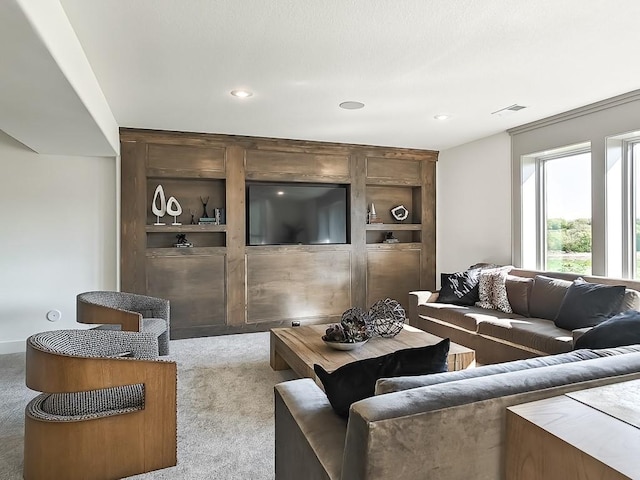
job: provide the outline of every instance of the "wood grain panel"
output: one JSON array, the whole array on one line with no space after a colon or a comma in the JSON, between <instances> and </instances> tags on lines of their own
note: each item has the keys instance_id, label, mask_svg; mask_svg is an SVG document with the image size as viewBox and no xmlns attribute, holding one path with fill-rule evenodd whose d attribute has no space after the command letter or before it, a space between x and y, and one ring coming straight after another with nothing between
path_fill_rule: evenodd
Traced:
<instances>
[{"instance_id":1,"label":"wood grain panel","mask_svg":"<svg viewBox=\"0 0 640 480\"><path fill-rule=\"evenodd\" d=\"M322 317L339 316L345 310L351 307L351 253L343 250L330 251L322 249L315 252L303 252L287 251L286 255L281 252L259 253L247 253L247 322L254 323L295 319L310 319Z\"/></svg>"},{"instance_id":2,"label":"wood grain panel","mask_svg":"<svg viewBox=\"0 0 640 480\"><path fill-rule=\"evenodd\" d=\"M365 177L366 161L364 154L357 153L351 156L351 171L355 173L352 178L350 192L351 222L350 221L351 235L351 245L353 249L351 278L353 297L353 305L364 309L367 307L366 302L366 238L367 206Z\"/></svg>"},{"instance_id":3,"label":"wood grain panel","mask_svg":"<svg viewBox=\"0 0 640 480\"><path fill-rule=\"evenodd\" d=\"M436 164L432 162L423 162L422 167L422 179L423 185L421 189L413 189L422 191L420 207L422 230L419 238L415 238L423 243L423 255L421 261L421 289L435 290L436 284ZM414 208L419 204L415 201Z\"/></svg>"},{"instance_id":4,"label":"wood grain panel","mask_svg":"<svg viewBox=\"0 0 640 480\"><path fill-rule=\"evenodd\" d=\"M194 177L199 178L219 178L224 177L226 148L202 147L179 145L148 144L147 171L148 176Z\"/></svg>"},{"instance_id":5,"label":"wood grain panel","mask_svg":"<svg viewBox=\"0 0 640 480\"><path fill-rule=\"evenodd\" d=\"M414 250L406 249L383 249L367 250L367 303L368 307L378 300L388 298L397 299L408 313L409 301L409 291L418 290L420 285L420 262L421 252L419 248Z\"/></svg>"},{"instance_id":6,"label":"wood grain panel","mask_svg":"<svg viewBox=\"0 0 640 480\"><path fill-rule=\"evenodd\" d=\"M328 181L344 180L350 177L349 155L335 155L311 153L274 151L246 150L246 166L247 178L263 179L267 175L273 175L273 179L278 179L278 175L295 175L299 180ZM257 174L259 177L252 177L251 174Z\"/></svg>"},{"instance_id":7,"label":"wood grain panel","mask_svg":"<svg viewBox=\"0 0 640 480\"><path fill-rule=\"evenodd\" d=\"M506 480L558 480L573 479L610 480L640 478L640 464L637 459L637 448L640 443L640 430L630 425L566 396L560 396L507 408L506 472Z\"/></svg>"},{"instance_id":8,"label":"wood grain panel","mask_svg":"<svg viewBox=\"0 0 640 480\"><path fill-rule=\"evenodd\" d=\"M187 255L165 256L148 256L147 261L147 287L148 295L169 299L171 303L171 329L183 327L214 325L224 324L226 308L225 301L225 255Z\"/></svg>"},{"instance_id":9,"label":"wood grain panel","mask_svg":"<svg viewBox=\"0 0 640 480\"><path fill-rule=\"evenodd\" d=\"M376 182L403 185L420 185L421 179L421 160L404 160L385 158L368 157L366 160L366 175L368 184Z\"/></svg>"},{"instance_id":10,"label":"wood grain panel","mask_svg":"<svg viewBox=\"0 0 640 480\"><path fill-rule=\"evenodd\" d=\"M228 240L227 257L227 325L239 326L246 323L246 311L245 286L246 282L245 253L246 236L245 231L245 205L246 201L244 175L244 150L236 146L229 147L227 169L227 180L229 187L226 191L228 209L227 210L227 236Z\"/></svg>"},{"instance_id":11,"label":"wood grain panel","mask_svg":"<svg viewBox=\"0 0 640 480\"><path fill-rule=\"evenodd\" d=\"M142 142L121 142L121 149L121 290L133 293L144 294L146 290L145 251L146 244L145 223L147 206L146 199L145 163L146 151L146 144Z\"/></svg>"}]
</instances>

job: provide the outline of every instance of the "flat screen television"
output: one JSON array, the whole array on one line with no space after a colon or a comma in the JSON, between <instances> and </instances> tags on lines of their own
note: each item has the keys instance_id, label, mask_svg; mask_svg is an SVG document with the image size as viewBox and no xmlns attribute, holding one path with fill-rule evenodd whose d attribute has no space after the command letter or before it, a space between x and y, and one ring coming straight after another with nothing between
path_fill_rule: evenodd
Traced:
<instances>
[{"instance_id":1,"label":"flat screen television","mask_svg":"<svg viewBox=\"0 0 640 480\"><path fill-rule=\"evenodd\" d=\"M348 189L346 185L298 183L247 183L247 245L285 245L344 244L348 242Z\"/></svg>"}]
</instances>

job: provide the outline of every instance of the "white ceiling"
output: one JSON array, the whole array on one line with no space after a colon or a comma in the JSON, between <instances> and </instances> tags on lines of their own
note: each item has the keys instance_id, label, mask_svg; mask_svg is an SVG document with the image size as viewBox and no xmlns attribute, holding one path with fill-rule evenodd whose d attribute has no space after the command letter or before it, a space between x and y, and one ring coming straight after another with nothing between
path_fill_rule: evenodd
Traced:
<instances>
[{"instance_id":1,"label":"white ceiling","mask_svg":"<svg viewBox=\"0 0 640 480\"><path fill-rule=\"evenodd\" d=\"M640 41L640 1L634 0L184 0L60 0L119 126L128 127L219 133L407 147L441 150L583 105L640 88L640 64L636 56ZM529 107L505 118L490 113L515 103ZM244 86L255 93L244 101L229 95L230 90ZM349 99L367 104L362 110L342 110L337 105ZM435 121L434 114L451 114L449 121Z\"/></svg>"}]
</instances>

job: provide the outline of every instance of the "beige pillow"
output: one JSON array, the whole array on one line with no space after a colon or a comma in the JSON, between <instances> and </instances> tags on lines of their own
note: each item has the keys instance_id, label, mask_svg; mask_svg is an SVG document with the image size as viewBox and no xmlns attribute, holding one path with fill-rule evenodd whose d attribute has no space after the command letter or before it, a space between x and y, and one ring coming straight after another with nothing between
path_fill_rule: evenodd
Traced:
<instances>
[{"instance_id":1,"label":"beige pillow","mask_svg":"<svg viewBox=\"0 0 640 480\"><path fill-rule=\"evenodd\" d=\"M509 303L514 313L529 317L529 300L535 279L517 276L509 275L506 278L505 284Z\"/></svg>"}]
</instances>

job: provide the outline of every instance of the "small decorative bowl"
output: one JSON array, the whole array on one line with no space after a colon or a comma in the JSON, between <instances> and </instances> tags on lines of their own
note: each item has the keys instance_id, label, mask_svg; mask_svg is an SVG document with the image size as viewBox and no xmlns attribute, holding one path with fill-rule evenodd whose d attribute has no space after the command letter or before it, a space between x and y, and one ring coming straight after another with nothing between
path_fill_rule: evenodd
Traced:
<instances>
[{"instance_id":1,"label":"small decorative bowl","mask_svg":"<svg viewBox=\"0 0 640 480\"><path fill-rule=\"evenodd\" d=\"M365 344L368 340L357 342L340 342L323 340L325 344L334 349L337 350L347 351L356 349Z\"/></svg>"}]
</instances>

